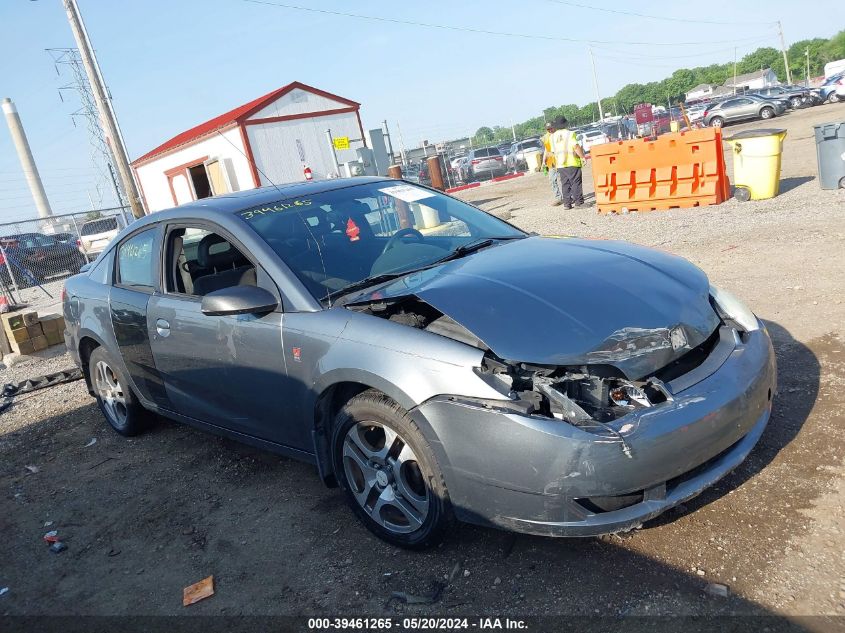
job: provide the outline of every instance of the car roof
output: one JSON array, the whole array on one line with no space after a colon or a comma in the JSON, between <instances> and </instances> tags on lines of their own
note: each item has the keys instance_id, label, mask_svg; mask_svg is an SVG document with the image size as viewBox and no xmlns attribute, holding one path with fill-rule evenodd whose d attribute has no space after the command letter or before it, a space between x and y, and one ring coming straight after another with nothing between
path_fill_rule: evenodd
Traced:
<instances>
[{"instance_id":1,"label":"car roof","mask_svg":"<svg viewBox=\"0 0 845 633\"><path fill-rule=\"evenodd\" d=\"M284 199L317 194L364 184L382 182L395 182L394 179L383 177L355 177L349 178L331 179L275 185L228 193L221 195L201 199L166 210L171 211L181 210L193 212L197 210L233 213L259 205Z\"/></svg>"}]
</instances>

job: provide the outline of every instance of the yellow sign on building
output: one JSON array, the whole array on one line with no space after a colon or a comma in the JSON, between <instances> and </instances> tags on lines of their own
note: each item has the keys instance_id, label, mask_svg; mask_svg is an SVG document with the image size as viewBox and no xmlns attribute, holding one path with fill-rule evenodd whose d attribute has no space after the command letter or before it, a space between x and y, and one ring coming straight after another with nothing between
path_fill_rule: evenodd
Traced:
<instances>
[{"instance_id":1,"label":"yellow sign on building","mask_svg":"<svg viewBox=\"0 0 845 633\"><path fill-rule=\"evenodd\" d=\"M334 137L333 140L334 148L337 150L346 150L350 149L350 141L348 135L343 137Z\"/></svg>"}]
</instances>

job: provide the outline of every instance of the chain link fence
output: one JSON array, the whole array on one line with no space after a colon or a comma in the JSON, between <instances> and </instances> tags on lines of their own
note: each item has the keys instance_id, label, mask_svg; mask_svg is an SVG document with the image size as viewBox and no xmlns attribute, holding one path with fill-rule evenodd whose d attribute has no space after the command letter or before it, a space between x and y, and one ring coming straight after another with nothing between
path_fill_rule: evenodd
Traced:
<instances>
[{"instance_id":1,"label":"chain link fence","mask_svg":"<svg viewBox=\"0 0 845 633\"><path fill-rule=\"evenodd\" d=\"M63 279L78 272L82 266L94 260L118 232L123 229L132 218L128 207L110 208L8 223L0 223L0 295L4 296L9 304L23 304L40 309L59 305Z\"/></svg>"}]
</instances>

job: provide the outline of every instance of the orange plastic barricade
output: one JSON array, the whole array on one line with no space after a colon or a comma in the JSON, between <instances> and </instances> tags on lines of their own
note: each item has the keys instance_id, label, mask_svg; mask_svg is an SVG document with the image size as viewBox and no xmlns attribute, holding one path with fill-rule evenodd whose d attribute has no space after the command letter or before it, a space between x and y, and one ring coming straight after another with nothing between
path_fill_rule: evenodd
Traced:
<instances>
[{"instance_id":1,"label":"orange plastic barricade","mask_svg":"<svg viewBox=\"0 0 845 633\"><path fill-rule=\"evenodd\" d=\"M719 204L730 197L730 185L726 172L721 131L718 127L660 135L656 140L640 139L598 145L591 147L591 159L598 212L663 210L675 207L690 207Z\"/></svg>"}]
</instances>

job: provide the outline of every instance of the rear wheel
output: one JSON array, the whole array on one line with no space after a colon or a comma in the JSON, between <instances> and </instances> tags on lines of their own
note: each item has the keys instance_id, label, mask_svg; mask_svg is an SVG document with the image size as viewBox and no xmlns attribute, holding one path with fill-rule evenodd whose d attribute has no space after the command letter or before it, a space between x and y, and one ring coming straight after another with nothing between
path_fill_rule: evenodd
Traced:
<instances>
[{"instance_id":1,"label":"rear wheel","mask_svg":"<svg viewBox=\"0 0 845 633\"><path fill-rule=\"evenodd\" d=\"M831 103L835 103L839 101L840 99L839 95L835 92L832 92L827 100Z\"/></svg>"},{"instance_id":2,"label":"rear wheel","mask_svg":"<svg viewBox=\"0 0 845 633\"><path fill-rule=\"evenodd\" d=\"M711 119L710 125L715 128L719 128L723 127L724 123L724 119L721 117L716 116Z\"/></svg>"},{"instance_id":3,"label":"rear wheel","mask_svg":"<svg viewBox=\"0 0 845 633\"><path fill-rule=\"evenodd\" d=\"M422 549L437 543L454 520L443 477L430 447L413 421L404 410L385 396L374 391L367 391L357 396L344 406L336 417L333 436L335 473L353 511L371 532L391 544L410 549Z\"/></svg>"},{"instance_id":4,"label":"rear wheel","mask_svg":"<svg viewBox=\"0 0 845 633\"><path fill-rule=\"evenodd\" d=\"M801 106L803 102L801 98L802 97L795 96L790 99L790 102L793 108L797 108Z\"/></svg>"},{"instance_id":5,"label":"rear wheel","mask_svg":"<svg viewBox=\"0 0 845 633\"><path fill-rule=\"evenodd\" d=\"M769 119L774 117L775 113L772 108L767 106L761 109L760 113L761 119Z\"/></svg>"},{"instance_id":6,"label":"rear wheel","mask_svg":"<svg viewBox=\"0 0 845 633\"><path fill-rule=\"evenodd\" d=\"M125 436L133 436L142 432L149 426L152 414L145 409L136 398L124 376L107 352L102 347L98 347L91 354L89 361L89 373L97 402L104 416L115 431Z\"/></svg>"}]
</instances>

